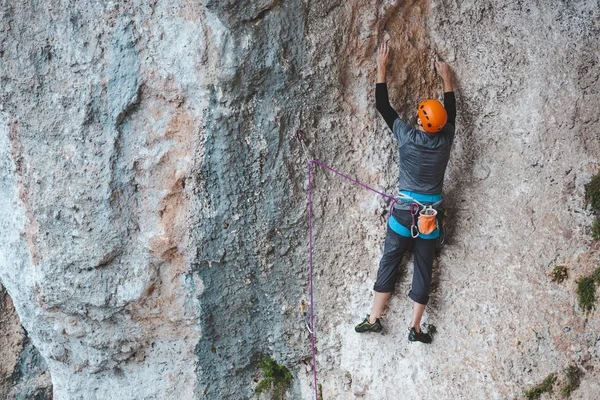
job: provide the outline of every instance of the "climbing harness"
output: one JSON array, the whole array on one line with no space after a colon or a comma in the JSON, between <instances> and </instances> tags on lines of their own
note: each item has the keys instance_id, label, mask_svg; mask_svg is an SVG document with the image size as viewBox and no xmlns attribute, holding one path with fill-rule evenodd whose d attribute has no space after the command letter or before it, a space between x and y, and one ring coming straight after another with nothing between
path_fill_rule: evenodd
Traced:
<instances>
[{"instance_id":1,"label":"climbing harness","mask_svg":"<svg viewBox=\"0 0 600 400\"><path fill-rule=\"evenodd\" d=\"M300 312L302 317L303 317L307 330L312 334L313 334L313 332L309 318L309 305L305 300L301 300L299 308L300 308Z\"/></svg>"},{"instance_id":2,"label":"climbing harness","mask_svg":"<svg viewBox=\"0 0 600 400\"><path fill-rule=\"evenodd\" d=\"M412 238L417 238L421 234L427 235L432 233L439 227L437 218L438 212L434 207L441 204L441 200L430 205L425 205L410 196L400 192L399 197L406 200L413 201L410 207L411 223L410 231Z\"/></svg>"}]
</instances>

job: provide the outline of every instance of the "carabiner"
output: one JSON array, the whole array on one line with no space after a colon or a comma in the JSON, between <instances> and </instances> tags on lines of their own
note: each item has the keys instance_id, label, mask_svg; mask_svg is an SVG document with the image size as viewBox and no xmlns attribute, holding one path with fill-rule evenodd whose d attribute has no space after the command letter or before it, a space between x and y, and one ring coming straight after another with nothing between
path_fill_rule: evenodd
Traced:
<instances>
[{"instance_id":1,"label":"carabiner","mask_svg":"<svg viewBox=\"0 0 600 400\"><path fill-rule=\"evenodd\" d=\"M420 235L419 234L418 226L414 224L412 225L411 226L411 234L412 238L416 238ZM416 230L416 234L415 232Z\"/></svg>"},{"instance_id":2,"label":"carabiner","mask_svg":"<svg viewBox=\"0 0 600 400\"><path fill-rule=\"evenodd\" d=\"M414 201L411 205L410 212L411 216L415 216L418 215L420 209L419 205L415 202Z\"/></svg>"},{"instance_id":3,"label":"carabiner","mask_svg":"<svg viewBox=\"0 0 600 400\"><path fill-rule=\"evenodd\" d=\"M308 331L313 335L313 331L311 327L309 316L309 304L305 300L301 300L300 305L300 311L301 315L304 319L305 325Z\"/></svg>"}]
</instances>

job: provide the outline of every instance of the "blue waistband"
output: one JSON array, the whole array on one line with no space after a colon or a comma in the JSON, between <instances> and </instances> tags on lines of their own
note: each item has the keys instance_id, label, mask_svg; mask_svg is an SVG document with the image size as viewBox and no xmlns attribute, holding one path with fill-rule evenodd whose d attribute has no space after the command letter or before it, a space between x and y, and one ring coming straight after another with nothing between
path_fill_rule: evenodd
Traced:
<instances>
[{"instance_id":1,"label":"blue waistband","mask_svg":"<svg viewBox=\"0 0 600 400\"><path fill-rule=\"evenodd\" d=\"M400 224L393 216L389 216L388 223L391 229L396 233L401 236L406 237L412 237L410 229ZM437 239L441 233L438 227L434 231L429 234L419 234L419 237L423 239Z\"/></svg>"},{"instance_id":2,"label":"blue waistband","mask_svg":"<svg viewBox=\"0 0 600 400\"><path fill-rule=\"evenodd\" d=\"M419 202L424 203L434 203L438 202L442 200L442 194L424 194L416 192L413 192L405 190L401 190L400 193L411 197ZM400 196L399 200L403 200Z\"/></svg>"}]
</instances>

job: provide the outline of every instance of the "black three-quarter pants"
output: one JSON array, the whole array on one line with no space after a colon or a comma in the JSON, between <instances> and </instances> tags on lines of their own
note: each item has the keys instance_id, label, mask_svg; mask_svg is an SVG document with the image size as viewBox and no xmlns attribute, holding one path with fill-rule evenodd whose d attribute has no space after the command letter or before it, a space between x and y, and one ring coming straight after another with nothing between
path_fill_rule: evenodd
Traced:
<instances>
[{"instance_id":1,"label":"black three-quarter pants","mask_svg":"<svg viewBox=\"0 0 600 400\"><path fill-rule=\"evenodd\" d=\"M411 290L408 295L413 301L425 305L428 303L431 283L433 262L437 239L425 239L408 237L404 237L394 232L387 223L387 230L385 239L383 256L380 261L377 277L374 287L375 292L389 293L393 291L399 276L399 266L403 256L412 242L412 247L414 262L414 270Z\"/></svg>"}]
</instances>

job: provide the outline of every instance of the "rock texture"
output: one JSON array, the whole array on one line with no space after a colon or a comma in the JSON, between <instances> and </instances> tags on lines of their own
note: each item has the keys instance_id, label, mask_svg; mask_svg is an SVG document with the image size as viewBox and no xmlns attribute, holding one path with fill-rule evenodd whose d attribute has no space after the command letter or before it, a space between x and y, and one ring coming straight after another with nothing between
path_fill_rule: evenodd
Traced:
<instances>
[{"instance_id":1,"label":"rock texture","mask_svg":"<svg viewBox=\"0 0 600 400\"><path fill-rule=\"evenodd\" d=\"M9 297L4 288L0 284L0 399L24 399L49 400L53 399L51 381L47 366L43 358L32 344L26 333L22 328L17 314Z\"/></svg>"},{"instance_id":2,"label":"rock texture","mask_svg":"<svg viewBox=\"0 0 600 400\"><path fill-rule=\"evenodd\" d=\"M388 77L392 103L403 118L411 119L420 98L441 96L441 83L432 66L436 58L448 61L454 69L458 108L458 132L446 177L445 200L449 212L450 238L436 261L434 287L425 320L439 327L433 346L408 345L410 259L384 317L386 335L358 336L352 328L368 311L385 229L386 201L320 169L314 173L316 339L318 377L325 399L438 398L518 399L525 390L573 363L586 371L577 398L599 398L600 323L596 314L586 316L576 307L575 280L597 268L600 249L589 237L592 216L584 201L584 186L599 169L599 2L451 1L278 1L274 0L78 2L28 0L2 3L0 25L0 276L35 347L47 362L56 399L250 399L259 376L257 361L264 355L272 356L295 374L288 398L314 398L310 360L310 338L297 311L298 300L308 297L306 158L316 158L392 195L397 191L397 154L394 141L374 107L374 55L378 43L389 38L393 56ZM547 273L558 263L569 265L570 278L561 285L551 282ZM305 149L295 138L297 128L305 132Z\"/></svg>"},{"instance_id":3,"label":"rock texture","mask_svg":"<svg viewBox=\"0 0 600 400\"><path fill-rule=\"evenodd\" d=\"M194 351L200 337L198 296L202 290L201 282L188 272L196 248L188 242L190 227L186 181L190 174L195 145L199 138L201 102L186 104L185 97L200 91L203 40L202 33L183 9L98 3L69 7L62 3L32 2L26 7L3 4L2 132L1 137L3 264L2 279L32 340L48 362L57 399L193 397L196 381ZM167 43L176 43L179 50L163 48ZM192 71L184 78L180 69Z\"/></svg>"}]
</instances>

